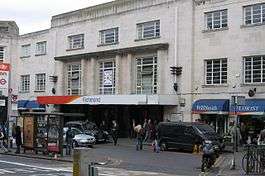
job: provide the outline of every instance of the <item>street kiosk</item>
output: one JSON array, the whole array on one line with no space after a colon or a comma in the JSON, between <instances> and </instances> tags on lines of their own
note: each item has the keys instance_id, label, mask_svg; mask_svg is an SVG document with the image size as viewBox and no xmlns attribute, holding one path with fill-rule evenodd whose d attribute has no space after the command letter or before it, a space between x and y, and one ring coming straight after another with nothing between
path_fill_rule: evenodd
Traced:
<instances>
[{"instance_id":1,"label":"street kiosk","mask_svg":"<svg viewBox=\"0 0 265 176\"><path fill-rule=\"evenodd\" d=\"M71 116L84 116L80 114L66 113L57 113L35 112L24 112L23 114L22 112L23 124L23 143L22 147L24 148L24 153L28 150L33 150L37 155L39 151L45 154L59 154L63 157L63 133L64 121L64 117Z\"/></svg>"}]
</instances>

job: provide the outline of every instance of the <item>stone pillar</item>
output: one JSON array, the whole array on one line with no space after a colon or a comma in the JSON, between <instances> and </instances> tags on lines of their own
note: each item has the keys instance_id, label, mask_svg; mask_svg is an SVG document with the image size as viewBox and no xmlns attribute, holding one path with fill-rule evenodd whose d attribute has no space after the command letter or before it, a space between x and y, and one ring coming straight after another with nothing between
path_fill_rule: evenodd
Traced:
<instances>
[{"instance_id":1,"label":"stone pillar","mask_svg":"<svg viewBox=\"0 0 265 176\"><path fill-rule=\"evenodd\" d=\"M62 61L56 61L55 66L55 75L59 77L58 78L56 85L55 83L56 95L65 95L66 93L66 86L67 88L66 83L67 78L66 69L67 69L65 65Z\"/></svg>"},{"instance_id":2,"label":"stone pillar","mask_svg":"<svg viewBox=\"0 0 265 176\"><path fill-rule=\"evenodd\" d=\"M88 93L88 80L87 82L88 78L88 65L87 67L88 63L87 65L88 62L86 58L82 58L81 61L81 95L87 95Z\"/></svg>"},{"instance_id":3,"label":"stone pillar","mask_svg":"<svg viewBox=\"0 0 265 176\"><path fill-rule=\"evenodd\" d=\"M157 81L158 81L157 83L158 87L157 94L166 94L165 86L166 84L165 71L169 71L169 68L166 67L168 67L165 63L165 62L168 58L168 55L167 50L158 50L157 53L157 66L158 64L157 69L158 69L157 72ZM173 84L171 85L167 85L169 86L173 86Z\"/></svg>"},{"instance_id":4,"label":"stone pillar","mask_svg":"<svg viewBox=\"0 0 265 176\"><path fill-rule=\"evenodd\" d=\"M126 62L124 65L123 70L123 74L122 76L124 88L123 93L126 94L132 94L133 86L132 88L133 82L132 84L133 79L132 66L132 54L128 53L127 55Z\"/></svg>"},{"instance_id":5,"label":"stone pillar","mask_svg":"<svg viewBox=\"0 0 265 176\"><path fill-rule=\"evenodd\" d=\"M122 83L121 79L122 75L121 66L121 57L120 55L116 55L115 60L116 68L116 72L115 76L116 80L115 79L116 94L121 94L122 92Z\"/></svg>"},{"instance_id":6,"label":"stone pillar","mask_svg":"<svg viewBox=\"0 0 265 176\"><path fill-rule=\"evenodd\" d=\"M99 72L97 68L97 64L96 57L95 59L94 57L90 59L88 75L89 75L88 78L87 83L88 81L88 90L89 90L88 94L91 95L97 95L98 93L98 84L99 86L98 80L99 76L98 75Z\"/></svg>"}]
</instances>

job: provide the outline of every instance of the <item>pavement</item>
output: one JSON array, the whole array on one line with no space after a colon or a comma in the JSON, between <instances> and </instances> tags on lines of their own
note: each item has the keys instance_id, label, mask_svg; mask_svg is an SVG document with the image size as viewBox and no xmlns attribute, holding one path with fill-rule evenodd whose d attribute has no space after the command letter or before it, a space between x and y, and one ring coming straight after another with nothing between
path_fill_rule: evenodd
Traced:
<instances>
[{"instance_id":1,"label":"pavement","mask_svg":"<svg viewBox=\"0 0 265 176\"><path fill-rule=\"evenodd\" d=\"M102 162L111 161L106 165L98 167L100 176L176 176L196 176L200 175L215 176L240 176L244 174L241 168L241 164L242 152L237 153L236 158L236 170L230 170L230 164L233 156L232 153L227 152L221 155L217 160L214 166L206 173L202 174L200 173L201 159L201 154L193 154L175 151L171 151L156 153L152 152L152 148L149 144L144 146L144 151L135 151L135 140L121 139L118 142L118 146L113 146L113 143L95 145L91 150L89 150L90 162ZM70 171L72 172L72 157L68 156L60 157L60 156L56 159L52 156L44 156L40 154L38 155L29 151L25 154L14 154L14 151L0 155L0 174L5 173L11 175L23 175L24 172L29 174L24 174L27 175L34 176L40 174L47 176L61 176L65 175L68 176ZM33 171L37 171L30 175L29 171ZM63 166L67 170L60 170ZM32 170L28 168L36 168Z\"/></svg>"}]
</instances>

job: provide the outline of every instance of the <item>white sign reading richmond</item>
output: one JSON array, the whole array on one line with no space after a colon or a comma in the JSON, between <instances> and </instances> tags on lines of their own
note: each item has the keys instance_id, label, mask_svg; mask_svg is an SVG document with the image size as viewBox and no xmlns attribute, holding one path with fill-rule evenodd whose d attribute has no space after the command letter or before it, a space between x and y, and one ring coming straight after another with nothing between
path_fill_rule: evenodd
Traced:
<instances>
[{"instance_id":1,"label":"white sign reading richmond","mask_svg":"<svg viewBox=\"0 0 265 176\"><path fill-rule=\"evenodd\" d=\"M218 107L216 106L200 105L197 105L196 108L198 111L217 111L218 109Z\"/></svg>"}]
</instances>

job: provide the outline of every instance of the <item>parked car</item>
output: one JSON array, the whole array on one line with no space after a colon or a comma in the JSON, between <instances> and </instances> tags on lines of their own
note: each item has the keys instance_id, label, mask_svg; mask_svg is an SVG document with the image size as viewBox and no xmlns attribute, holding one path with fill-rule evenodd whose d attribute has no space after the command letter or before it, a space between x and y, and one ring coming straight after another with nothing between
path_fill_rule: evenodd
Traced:
<instances>
[{"instance_id":1,"label":"parked car","mask_svg":"<svg viewBox=\"0 0 265 176\"><path fill-rule=\"evenodd\" d=\"M93 147L93 145L94 145L96 141L95 137L92 136L84 133L80 130L76 128L72 127L71 129L74 134L73 143L73 147ZM63 135L64 145L66 145L66 133L68 129L68 127L64 127L63 130Z\"/></svg>"},{"instance_id":2,"label":"parked car","mask_svg":"<svg viewBox=\"0 0 265 176\"><path fill-rule=\"evenodd\" d=\"M170 148L181 149L191 151L193 151L194 145L197 144L202 144L203 141L208 142L212 142L214 146L218 147L219 149L223 148L222 138L208 125L200 123L177 122L176 122L161 122L158 126L158 139L161 150L166 150Z\"/></svg>"},{"instance_id":3,"label":"parked car","mask_svg":"<svg viewBox=\"0 0 265 176\"><path fill-rule=\"evenodd\" d=\"M92 122L86 121L69 121L71 122L67 122L65 126L68 127L70 127L78 129L83 133L89 135L94 136L96 140L96 142L106 142L108 140L104 132L98 128L96 124Z\"/></svg>"}]
</instances>

